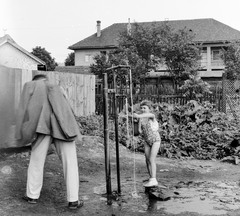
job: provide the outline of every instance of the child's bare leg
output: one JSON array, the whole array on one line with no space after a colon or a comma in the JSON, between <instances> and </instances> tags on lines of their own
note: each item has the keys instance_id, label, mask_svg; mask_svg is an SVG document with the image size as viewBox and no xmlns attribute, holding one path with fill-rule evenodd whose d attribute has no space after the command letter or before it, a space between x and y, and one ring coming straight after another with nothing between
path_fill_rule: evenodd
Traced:
<instances>
[{"instance_id":1,"label":"child's bare leg","mask_svg":"<svg viewBox=\"0 0 240 216\"><path fill-rule=\"evenodd\" d=\"M146 164L149 176L151 177L152 173L151 175L151 169L150 158L151 148L146 142L144 145L145 154Z\"/></svg>"},{"instance_id":2,"label":"child's bare leg","mask_svg":"<svg viewBox=\"0 0 240 216\"><path fill-rule=\"evenodd\" d=\"M160 146L160 142L155 142L152 146L150 150L150 154L149 158L150 166L148 166L152 169L150 171L151 175L151 178L156 178L156 158L159 151Z\"/></svg>"}]
</instances>

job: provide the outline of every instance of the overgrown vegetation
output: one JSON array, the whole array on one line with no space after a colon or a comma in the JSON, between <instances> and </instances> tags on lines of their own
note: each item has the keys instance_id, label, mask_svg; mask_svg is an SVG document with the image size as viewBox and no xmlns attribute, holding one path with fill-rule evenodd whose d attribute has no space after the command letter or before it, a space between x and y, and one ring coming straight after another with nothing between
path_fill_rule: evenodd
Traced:
<instances>
[{"instance_id":1,"label":"overgrown vegetation","mask_svg":"<svg viewBox=\"0 0 240 216\"><path fill-rule=\"evenodd\" d=\"M238 145L239 147L238 141L240 137L239 124L237 121L229 119L225 114L218 111L211 104L207 102L200 104L197 101L193 100L183 106L176 105L176 106L163 103L154 105L155 109L154 111L159 122L160 126L159 132L160 132L162 140L162 146L161 151L162 155L171 158L192 157L198 159L221 159L228 156L239 154ZM78 120L82 134L89 135L95 135L103 137L103 117L101 116L94 115L87 117L80 117ZM143 141L140 136L134 138L135 141L134 146L131 140L132 128L127 133L127 125L126 118L122 117L119 117L119 140L121 144L126 146L130 149L137 148L134 150L143 152ZM110 138L114 141L114 129L113 125L109 128L110 132ZM134 109L137 113L139 104L135 104ZM130 136L126 137L129 132Z\"/></svg>"},{"instance_id":2,"label":"overgrown vegetation","mask_svg":"<svg viewBox=\"0 0 240 216\"><path fill-rule=\"evenodd\" d=\"M92 115L90 116L86 116L76 117L79 127L81 135L98 136L103 137L103 116L97 115Z\"/></svg>"},{"instance_id":3,"label":"overgrown vegetation","mask_svg":"<svg viewBox=\"0 0 240 216\"><path fill-rule=\"evenodd\" d=\"M203 81L199 76L196 76L190 75L189 79L185 80L184 83L180 88L183 92L184 96L185 96L191 100L199 100L199 98L203 96L204 93L211 93L210 89L211 87L208 83Z\"/></svg>"},{"instance_id":4,"label":"overgrown vegetation","mask_svg":"<svg viewBox=\"0 0 240 216\"><path fill-rule=\"evenodd\" d=\"M228 79L235 79L239 77L240 69L240 41L236 41L231 43L230 43L228 47L227 48L222 50L221 56L223 60L226 67L225 69L227 76Z\"/></svg>"},{"instance_id":5,"label":"overgrown vegetation","mask_svg":"<svg viewBox=\"0 0 240 216\"><path fill-rule=\"evenodd\" d=\"M164 151L164 155L168 157L193 157L199 159L221 159L233 153L233 147L231 146L232 140L239 140L239 127L238 122L231 120L223 113L217 111L211 104L207 102L200 104L195 101L191 101L183 106L175 106L169 109L169 105L163 104L158 105L159 112L158 113L158 118L161 125L160 131L163 143L165 146Z\"/></svg>"}]
</instances>

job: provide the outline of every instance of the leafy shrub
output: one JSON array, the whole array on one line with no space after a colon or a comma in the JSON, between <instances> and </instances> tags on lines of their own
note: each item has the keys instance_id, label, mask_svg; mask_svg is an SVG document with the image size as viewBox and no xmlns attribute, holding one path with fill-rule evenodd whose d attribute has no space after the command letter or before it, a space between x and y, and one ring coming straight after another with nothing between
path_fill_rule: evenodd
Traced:
<instances>
[{"instance_id":1,"label":"leafy shrub","mask_svg":"<svg viewBox=\"0 0 240 216\"><path fill-rule=\"evenodd\" d=\"M210 159L214 158L219 159L228 156L231 148L230 144L235 139L239 139L239 131L238 122L230 119L224 114L214 109L213 105L207 102L200 104L195 101L191 101L183 106L177 106L166 108L168 105L158 104L158 114L157 116L160 123L160 133L162 138L162 142L165 146L164 151L164 155L168 157L175 157L177 158L186 156L189 157L193 157L199 159Z\"/></svg>"},{"instance_id":2,"label":"leafy shrub","mask_svg":"<svg viewBox=\"0 0 240 216\"><path fill-rule=\"evenodd\" d=\"M83 135L98 136L103 137L103 116L97 115L92 115L88 116L84 116L76 117L76 119L78 123L80 130L81 134Z\"/></svg>"},{"instance_id":3,"label":"leafy shrub","mask_svg":"<svg viewBox=\"0 0 240 216\"><path fill-rule=\"evenodd\" d=\"M238 141L240 137L239 125L237 121L228 118L225 114L215 110L213 105L207 102L201 104L193 100L182 106L176 105L172 105L165 103L158 103L154 104L154 111L160 126L159 131L162 141L162 154L167 157L171 158L192 157L198 159L221 159L230 155L239 154L236 150L238 146L233 146L232 144L233 140ZM125 109L118 117L118 127L119 143L127 147L132 150L144 152L144 141L141 136L134 137L132 141L132 128L131 119L127 122ZM79 124L80 130L83 135L90 135L103 137L103 116L95 115L84 117L78 117L77 120ZM109 136L111 140L115 140L115 128L114 121L109 120ZM139 111L139 104L135 104L132 109L137 112Z\"/></svg>"}]
</instances>

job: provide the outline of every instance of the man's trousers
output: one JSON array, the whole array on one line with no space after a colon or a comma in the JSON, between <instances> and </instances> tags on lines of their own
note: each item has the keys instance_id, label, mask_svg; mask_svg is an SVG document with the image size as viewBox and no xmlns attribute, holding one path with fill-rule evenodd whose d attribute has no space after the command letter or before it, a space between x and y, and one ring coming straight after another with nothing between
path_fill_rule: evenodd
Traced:
<instances>
[{"instance_id":1,"label":"man's trousers","mask_svg":"<svg viewBox=\"0 0 240 216\"><path fill-rule=\"evenodd\" d=\"M39 198L43 183L44 164L48 151L49 146L52 142L52 137L48 135L38 135L38 138L36 142L32 147L29 165L28 170L26 195L30 198L35 199ZM79 185L79 178L77 157L75 141L69 142L54 139L54 142L58 156L62 162L63 168L63 172L65 180L67 193L67 201L70 202L78 201Z\"/></svg>"}]
</instances>

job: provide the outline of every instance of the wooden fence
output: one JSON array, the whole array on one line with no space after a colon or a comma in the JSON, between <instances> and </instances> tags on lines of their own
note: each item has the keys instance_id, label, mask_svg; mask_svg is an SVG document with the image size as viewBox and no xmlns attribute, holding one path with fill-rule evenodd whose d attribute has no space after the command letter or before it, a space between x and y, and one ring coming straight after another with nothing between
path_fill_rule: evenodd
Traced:
<instances>
[{"instance_id":1,"label":"wooden fence","mask_svg":"<svg viewBox=\"0 0 240 216\"><path fill-rule=\"evenodd\" d=\"M42 73L42 71L36 71L26 70L11 68L0 66L0 119L1 117L0 126L0 148L6 147L10 147L11 143L14 138L15 122L15 116L18 106L23 86L26 82L32 80L33 75L38 73ZM95 113L95 76L90 74L75 74L59 72L45 72L49 78L50 82L60 85L65 91L68 97L71 106L76 116L86 116Z\"/></svg>"},{"instance_id":2,"label":"wooden fence","mask_svg":"<svg viewBox=\"0 0 240 216\"><path fill-rule=\"evenodd\" d=\"M187 103L187 102L191 99L185 96L179 91L177 91L174 95L172 90L170 94L161 94L164 92L159 91L159 87L155 85L148 85L144 86L143 84L140 89L139 93L137 93L133 94L133 100L134 104L137 103L141 102L143 100L149 100L155 103L165 103L183 105ZM223 108L223 93L222 89L216 88L215 87L210 95L210 93L206 93L201 97L199 98L200 102L208 101L213 104L214 104L216 109L220 111L224 111ZM119 113L124 107L126 103L126 97L129 98L129 93L125 90L121 90L117 89L117 92L124 92L121 94L122 93L117 94L117 107ZM103 113L102 96L102 92L101 94L102 89L101 84L96 86L96 103L100 105L96 107L96 113L101 115ZM114 111L113 110L113 106L111 94L109 94L109 111L110 115L112 115Z\"/></svg>"},{"instance_id":3,"label":"wooden fence","mask_svg":"<svg viewBox=\"0 0 240 216\"><path fill-rule=\"evenodd\" d=\"M45 73L48 77L50 82L58 85L62 87L66 93L71 106L76 116L86 116L95 113L95 75L89 74L83 74L69 73L50 71L45 72L39 71L33 71L33 74Z\"/></svg>"}]
</instances>

